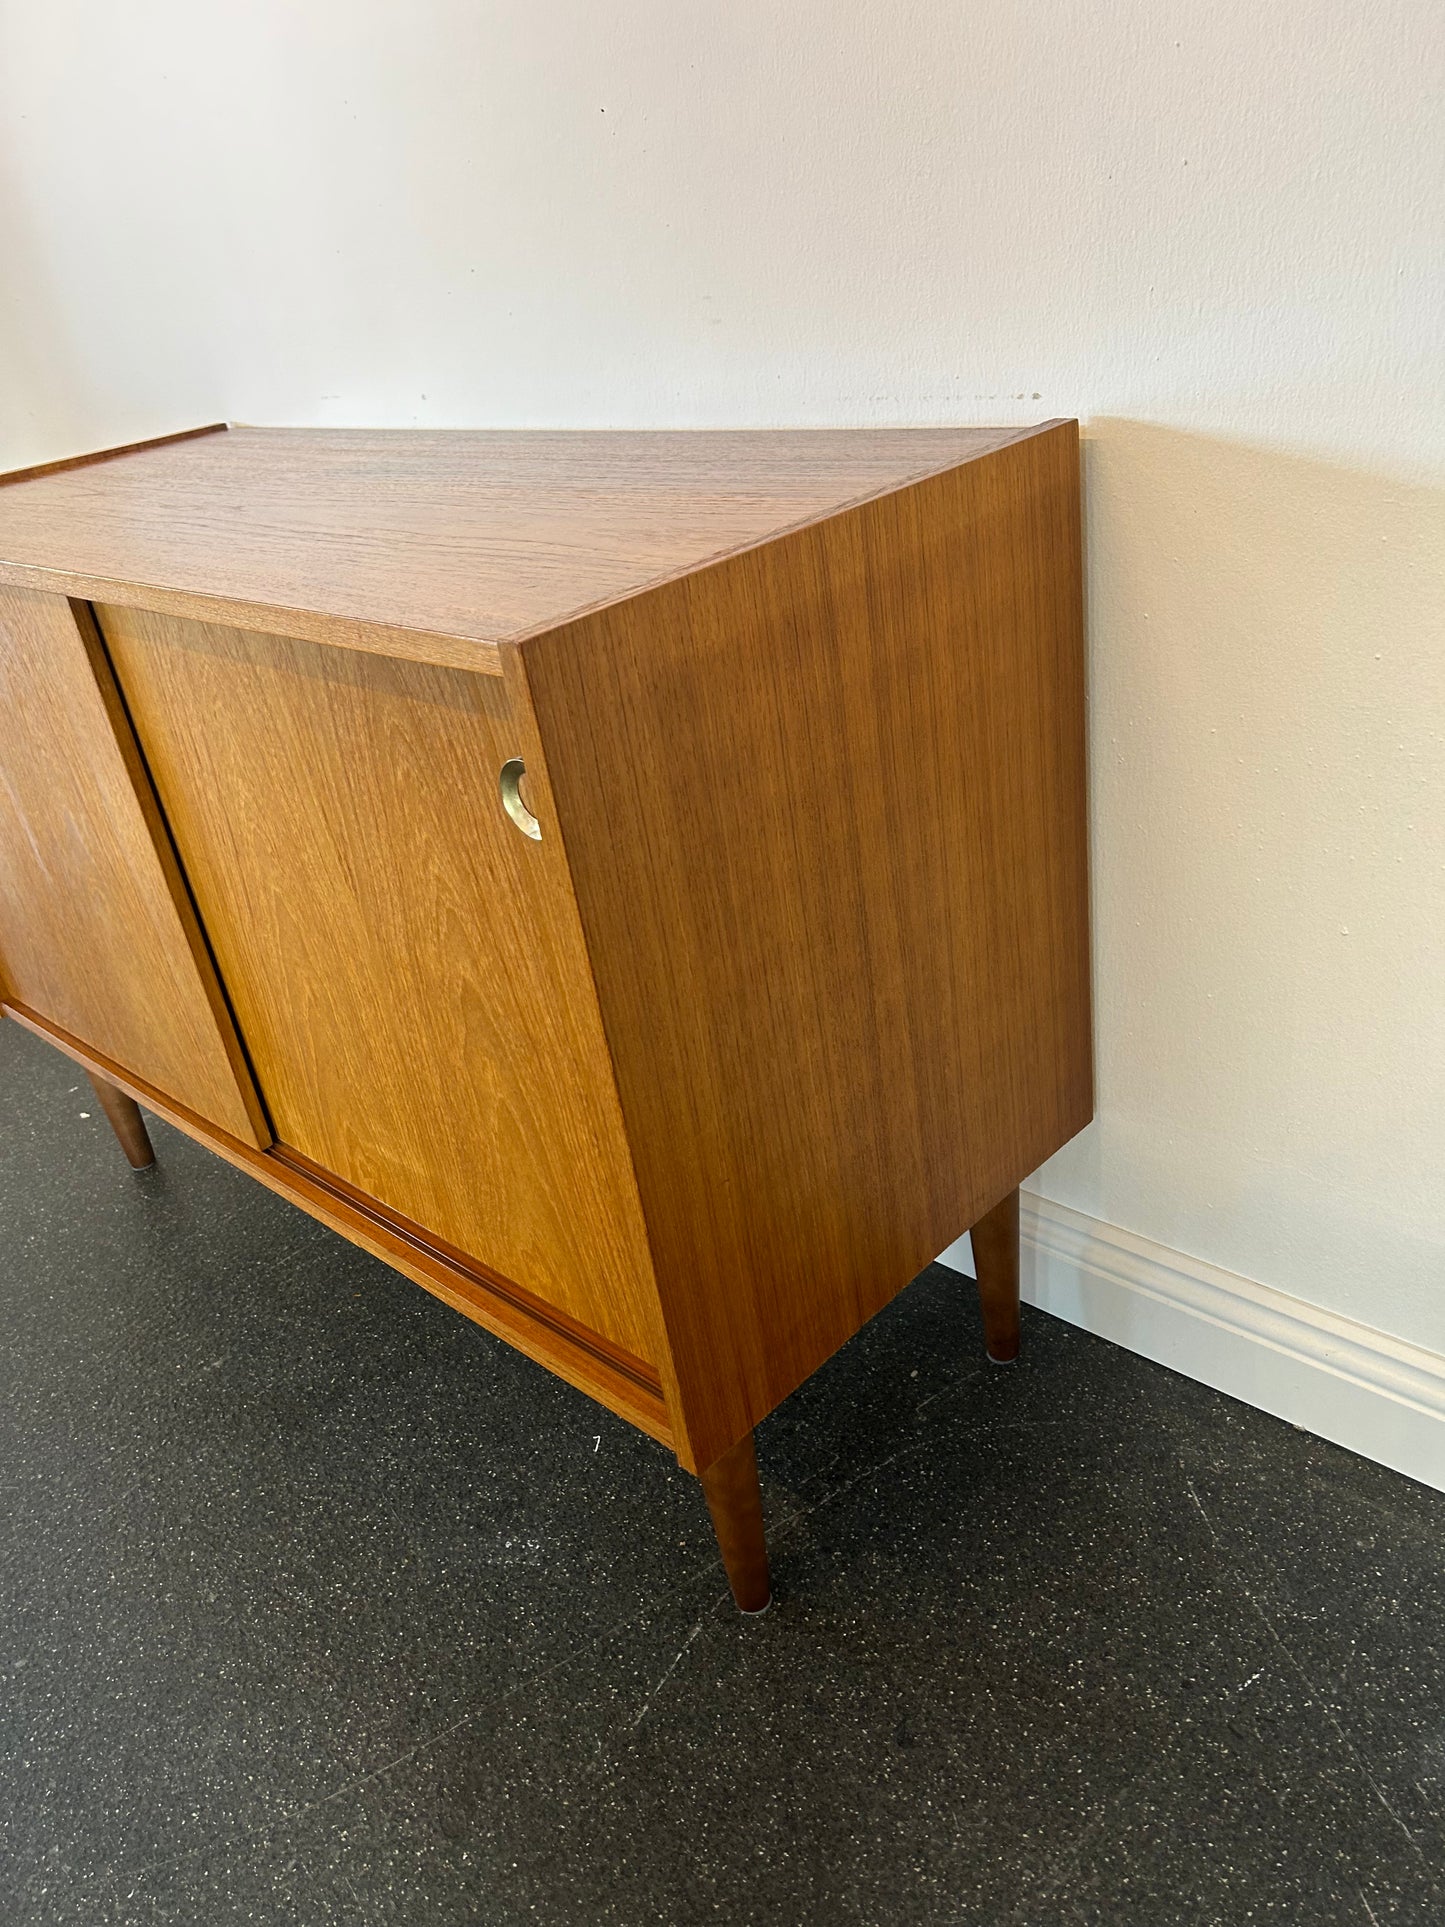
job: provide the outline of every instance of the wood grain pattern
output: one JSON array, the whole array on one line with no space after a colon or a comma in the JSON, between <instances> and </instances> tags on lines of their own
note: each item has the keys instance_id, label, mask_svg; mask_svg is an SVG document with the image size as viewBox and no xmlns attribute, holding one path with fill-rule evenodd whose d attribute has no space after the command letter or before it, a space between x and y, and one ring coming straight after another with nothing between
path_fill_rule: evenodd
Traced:
<instances>
[{"instance_id":1,"label":"wood grain pattern","mask_svg":"<svg viewBox=\"0 0 1445 1927\"><path fill-rule=\"evenodd\" d=\"M1068 423L1014 439L998 450L522 645L633 1152L679 1389L672 1413L684 1462L705 1467L738 1440L966 1226L1089 1120L1091 1093L1077 425Z\"/></svg>"},{"instance_id":2,"label":"wood grain pattern","mask_svg":"<svg viewBox=\"0 0 1445 1927\"><path fill-rule=\"evenodd\" d=\"M21 1001L235 1135L259 1146L269 1134L175 858L89 614L60 598L0 588L0 713L6 721L0 753L0 974L7 997Z\"/></svg>"},{"instance_id":3,"label":"wood grain pattern","mask_svg":"<svg viewBox=\"0 0 1445 1927\"><path fill-rule=\"evenodd\" d=\"M499 646L866 497L1008 442L1027 431L999 429L678 433L307 431L236 428L16 482L0 490L0 581L358 649L501 674Z\"/></svg>"},{"instance_id":4,"label":"wood grain pattern","mask_svg":"<svg viewBox=\"0 0 1445 1927\"><path fill-rule=\"evenodd\" d=\"M106 607L99 616L281 1144L656 1368L663 1350L645 1235L569 879L524 696L487 677ZM545 821L540 844L523 837L504 815L496 785L501 764L520 751L528 762L531 805Z\"/></svg>"},{"instance_id":5,"label":"wood grain pattern","mask_svg":"<svg viewBox=\"0 0 1445 1927\"><path fill-rule=\"evenodd\" d=\"M6 1003L5 1013L60 1049L95 1077L105 1080L301 1209L667 1446L673 1443L666 1407L642 1361L624 1361L539 1308L527 1309L525 1293L494 1275L458 1261L420 1231L352 1197L332 1180L320 1180L277 1147L263 1151L231 1136L22 1005Z\"/></svg>"},{"instance_id":6,"label":"wood grain pattern","mask_svg":"<svg viewBox=\"0 0 1445 1927\"><path fill-rule=\"evenodd\" d=\"M485 1286L490 1295L504 1299L533 1324L555 1331L570 1345L590 1353L599 1364L628 1379L654 1400L661 1398L661 1381L657 1369L517 1285L511 1280L351 1186L285 1145L273 1145L267 1153L346 1203L361 1216L392 1231Z\"/></svg>"}]
</instances>

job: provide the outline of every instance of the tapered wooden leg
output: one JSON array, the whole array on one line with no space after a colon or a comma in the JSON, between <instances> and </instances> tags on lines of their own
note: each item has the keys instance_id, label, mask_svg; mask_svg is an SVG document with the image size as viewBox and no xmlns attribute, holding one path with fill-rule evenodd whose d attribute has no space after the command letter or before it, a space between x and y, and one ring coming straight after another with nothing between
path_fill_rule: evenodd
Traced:
<instances>
[{"instance_id":1,"label":"tapered wooden leg","mask_svg":"<svg viewBox=\"0 0 1445 1927\"><path fill-rule=\"evenodd\" d=\"M761 1506L761 1497L753 1436L750 1432L700 1476L726 1571L736 1604L745 1613L761 1612L770 1602L771 1588Z\"/></svg>"},{"instance_id":2,"label":"tapered wooden leg","mask_svg":"<svg viewBox=\"0 0 1445 1927\"><path fill-rule=\"evenodd\" d=\"M153 1164L155 1155L138 1104L115 1085L89 1071L87 1075L99 1103L112 1127L129 1162L135 1168L143 1168Z\"/></svg>"},{"instance_id":3,"label":"tapered wooden leg","mask_svg":"<svg viewBox=\"0 0 1445 1927\"><path fill-rule=\"evenodd\" d=\"M990 1360L1001 1365L1017 1360L1020 1341L1019 1192L1015 1188L971 1229L971 1240L981 1304L987 1353Z\"/></svg>"}]
</instances>

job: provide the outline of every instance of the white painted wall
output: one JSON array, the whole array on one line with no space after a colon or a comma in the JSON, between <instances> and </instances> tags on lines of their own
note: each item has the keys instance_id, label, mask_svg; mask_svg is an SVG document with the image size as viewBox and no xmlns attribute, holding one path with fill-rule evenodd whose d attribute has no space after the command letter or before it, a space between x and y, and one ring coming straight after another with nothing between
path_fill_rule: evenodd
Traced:
<instances>
[{"instance_id":1,"label":"white painted wall","mask_svg":"<svg viewBox=\"0 0 1445 1927\"><path fill-rule=\"evenodd\" d=\"M1107 8L1071 0L740 0L710 8L673 0L207 0L0 0L0 460L9 465L215 418L306 423L558 424L1012 422L1077 413L1087 434L1100 1119L1036 1180L1049 1199L1445 1354L1445 339L1442 13L1432 0L1114 0Z\"/></svg>"}]
</instances>

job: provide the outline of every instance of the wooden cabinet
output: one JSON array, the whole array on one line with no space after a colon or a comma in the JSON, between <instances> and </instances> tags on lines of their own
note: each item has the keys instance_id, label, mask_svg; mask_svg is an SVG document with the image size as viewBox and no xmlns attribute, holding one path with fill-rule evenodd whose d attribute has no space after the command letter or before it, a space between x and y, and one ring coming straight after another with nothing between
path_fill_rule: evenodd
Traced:
<instances>
[{"instance_id":1,"label":"wooden cabinet","mask_svg":"<svg viewBox=\"0 0 1445 1927\"><path fill-rule=\"evenodd\" d=\"M0 496L0 651L7 728L0 746L0 974L6 1007L114 1082L666 1442L702 1478L740 1604L768 1594L751 1428L954 1237L978 1224L991 1350L1017 1349L1016 1185L1091 1115L1077 438L1067 422L1033 430L657 435L421 435L247 430L197 435L8 481Z\"/></svg>"}]
</instances>

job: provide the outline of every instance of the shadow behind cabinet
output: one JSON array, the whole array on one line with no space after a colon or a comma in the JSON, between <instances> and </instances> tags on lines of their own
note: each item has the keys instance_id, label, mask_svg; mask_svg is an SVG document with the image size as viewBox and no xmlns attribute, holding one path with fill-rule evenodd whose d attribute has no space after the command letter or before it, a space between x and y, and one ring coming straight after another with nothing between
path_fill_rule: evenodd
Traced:
<instances>
[{"instance_id":1,"label":"shadow behind cabinet","mask_svg":"<svg viewBox=\"0 0 1445 1927\"><path fill-rule=\"evenodd\" d=\"M1017 1183L1089 1119L1091 1105L1076 426L1028 430L721 435L380 435L243 430L178 440L10 481L0 492L0 988L6 1009L127 1091L673 1447L704 1483L740 1605L768 1597L751 1428L953 1238L981 1221L988 1345L1001 1358L1017 1347Z\"/></svg>"}]
</instances>

